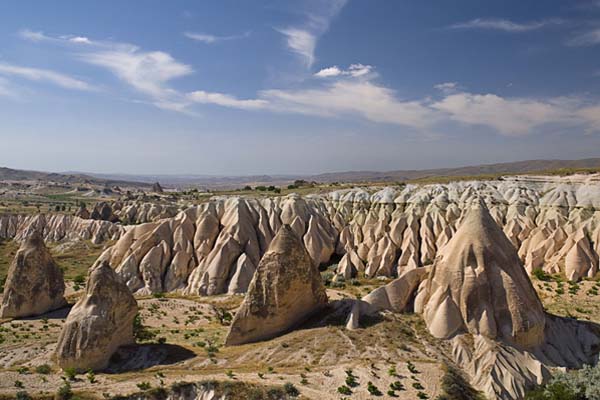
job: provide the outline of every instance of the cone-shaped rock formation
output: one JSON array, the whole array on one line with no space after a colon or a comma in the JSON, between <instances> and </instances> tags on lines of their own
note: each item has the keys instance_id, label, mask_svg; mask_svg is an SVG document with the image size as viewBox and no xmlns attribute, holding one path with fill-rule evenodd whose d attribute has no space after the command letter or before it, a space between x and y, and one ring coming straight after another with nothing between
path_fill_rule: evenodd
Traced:
<instances>
[{"instance_id":1,"label":"cone-shaped rock formation","mask_svg":"<svg viewBox=\"0 0 600 400\"><path fill-rule=\"evenodd\" d=\"M9 269L0 311L0 318L15 318L39 315L66 305L64 294L65 286L62 272L54 261L41 236L37 231L33 231L22 244L15 257Z\"/></svg>"},{"instance_id":2,"label":"cone-shaped rock formation","mask_svg":"<svg viewBox=\"0 0 600 400\"><path fill-rule=\"evenodd\" d=\"M425 290L417 297L416 306L422 308L425 321L431 333L438 338L448 339L458 334L464 333L479 334L490 339L502 340L528 348L535 347L543 342L544 336L545 316L542 305L526 273L514 247L490 215L484 204L476 202L467 213L457 232L440 252L436 260Z\"/></svg>"},{"instance_id":3,"label":"cone-shaped rock formation","mask_svg":"<svg viewBox=\"0 0 600 400\"><path fill-rule=\"evenodd\" d=\"M80 371L104 369L108 364L111 356L120 346L134 343L133 328L133 322L138 309L136 301L126 285L122 283L107 262L99 262L90 271L84 296L78 301L69 314L59 338L56 350L56 356L59 366L64 369L70 367Z\"/></svg>"},{"instance_id":4,"label":"cone-shaped rock formation","mask_svg":"<svg viewBox=\"0 0 600 400\"><path fill-rule=\"evenodd\" d=\"M273 337L290 329L307 318L319 308L327 303L327 296L318 271L313 261L300 240L289 225L283 225L271 243L269 248L260 261L253 279L250 284L246 296L233 321L226 340L226 345L234 345L263 340Z\"/></svg>"}]
</instances>

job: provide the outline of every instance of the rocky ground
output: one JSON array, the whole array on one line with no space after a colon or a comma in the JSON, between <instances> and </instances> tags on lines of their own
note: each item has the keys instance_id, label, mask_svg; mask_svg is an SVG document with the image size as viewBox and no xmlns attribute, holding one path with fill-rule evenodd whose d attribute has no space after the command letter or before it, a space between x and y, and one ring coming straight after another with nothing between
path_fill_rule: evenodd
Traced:
<instances>
[{"instance_id":1,"label":"rocky ground","mask_svg":"<svg viewBox=\"0 0 600 400\"><path fill-rule=\"evenodd\" d=\"M248 382L264 385L282 385L287 382L294 384L305 398L340 399L339 387L346 386L351 390L353 399L371 398L368 388L369 381L385 395L393 382L400 381L404 390L395 391L400 398L414 398L420 391L431 398L439 394L443 357L442 344L429 336L419 318L413 315L387 315L381 320L355 331L344 330L344 320L333 314L326 320L324 315L309 322L303 328L269 341L233 347L222 347L228 327L227 312L235 309L241 301L241 296L221 296L213 298L168 297L138 299L142 321L151 338L124 350L111 365L109 373L96 373L92 384L86 374L77 375L71 386L74 392L100 398L105 393L112 395L133 393L149 385L154 388L178 382L195 382L209 379ZM16 321L9 321L1 323L0 394L10 395L25 389L31 396L55 393L63 384L64 374L54 366L50 356L69 309L62 309L39 317ZM329 291L330 298L343 298L344 291ZM356 384L346 385L348 375L355 377Z\"/></svg>"},{"instance_id":2,"label":"rocky ground","mask_svg":"<svg viewBox=\"0 0 600 400\"><path fill-rule=\"evenodd\" d=\"M476 200L491 214L481 232L495 231L484 243L503 241L502 255L486 250L476 256L477 279L495 280L494 288L515 298L509 308L516 317L501 315L508 327L521 318L525 327L531 322L517 306L527 297L546 323L546 341L537 330L539 346L556 339L562 325L540 311L600 324L600 282L597 278L600 229L599 176L567 178L534 178L387 188L352 189L305 197L293 195L275 198L217 197L187 209L174 217L170 205L135 202L100 207L102 213L128 218L131 225L68 215L0 217L0 275L2 279L22 240L33 230L41 229L54 259L65 275L68 307L35 317L18 320L0 320L0 398L24 391L35 397L49 397L68 386L80 397L100 398L168 388L177 383L214 381L260 387L295 387L304 399L368 399L380 393L382 397L434 399L440 393L445 364L457 361L456 351L473 345L434 338L430 333L453 321L413 314L412 294L403 299L402 311L361 314L359 329L348 329L347 318L356 301L410 270L465 270L476 267L470 258L474 249L480 249L483 234L474 235L459 231L469 205ZM326 285L330 304L294 330L264 342L224 346L230 326L247 290L251 290L250 278L259 267L276 235L289 224L307 253L306 265L320 266L322 282ZM85 293L83 277L99 257L116 271L135 295L139 309L136 332L137 343L118 350L106 371L72 376L58 368L52 356L71 306ZM463 332L500 341L499 359L511 352L510 337L487 328L491 314L482 315L474 332L472 320ZM455 293L479 292L472 278L450 278L421 286L428 290L438 284L457 287ZM459 319L467 321L481 302L471 301ZM285 261L278 261L273 269L278 277L285 275ZM503 370L500 361L492 372L504 379L512 370ZM460 251L444 250L454 237ZM433 292L427 295L446 306L448 302ZM489 300L489 310L505 306ZM263 300L259 292L250 310ZM506 364L519 368L519 357ZM424 277L410 284L412 293ZM519 275L517 285L506 279ZM527 281L531 280L539 301Z\"/></svg>"}]
</instances>

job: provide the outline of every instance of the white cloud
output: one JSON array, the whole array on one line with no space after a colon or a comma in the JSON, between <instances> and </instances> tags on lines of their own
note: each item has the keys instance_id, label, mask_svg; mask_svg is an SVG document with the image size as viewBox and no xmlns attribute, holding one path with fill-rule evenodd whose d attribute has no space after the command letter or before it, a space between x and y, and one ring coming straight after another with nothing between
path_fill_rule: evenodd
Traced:
<instances>
[{"instance_id":1,"label":"white cloud","mask_svg":"<svg viewBox=\"0 0 600 400\"><path fill-rule=\"evenodd\" d=\"M311 68L315 61L315 51L318 39L323 34L328 30L332 19L340 12L347 2L347 0L332 0L330 1L317 2L319 9L311 10L306 13L307 19L305 23L300 26L293 26L277 29L281 33L286 37L286 43L289 50L298 55L302 60L306 68Z\"/></svg>"},{"instance_id":2,"label":"white cloud","mask_svg":"<svg viewBox=\"0 0 600 400\"><path fill-rule=\"evenodd\" d=\"M68 38L69 41L75 43L92 44L92 42L86 37L76 36L74 37Z\"/></svg>"},{"instance_id":3,"label":"white cloud","mask_svg":"<svg viewBox=\"0 0 600 400\"><path fill-rule=\"evenodd\" d=\"M50 39L50 38L46 36L43 32L39 32L33 31L26 29L19 31L18 34L23 39L31 41L36 42L42 41Z\"/></svg>"},{"instance_id":4,"label":"white cloud","mask_svg":"<svg viewBox=\"0 0 600 400\"><path fill-rule=\"evenodd\" d=\"M64 88L78 90L82 90L86 91L95 90L93 86L81 80L73 78L67 75L56 72L50 70L26 67L5 63L0 63L0 74L15 76L32 81L42 81L51 83Z\"/></svg>"},{"instance_id":5,"label":"white cloud","mask_svg":"<svg viewBox=\"0 0 600 400\"><path fill-rule=\"evenodd\" d=\"M592 46L600 44L600 28L599 28L583 33L567 41L567 44L571 46Z\"/></svg>"},{"instance_id":6,"label":"white cloud","mask_svg":"<svg viewBox=\"0 0 600 400\"><path fill-rule=\"evenodd\" d=\"M313 75L320 78L325 78L341 76L349 76L357 78L360 77L372 76L373 67L369 65L357 64L351 64L347 70L343 70L336 66L334 66L322 69Z\"/></svg>"},{"instance_id":7,"label":"white cloud","mask_svg":"<svg viewBox=\"0 0 600 400\"><path fill-rule=\"evenodd\" d=\"M341 75L342 75L343 71L336 66L331 66L333 67L328 67L322 69L316 73L314 75L321 78L334 77Z\"/></svg>"},{"instance_id":8,"label":"white cloud","mask_svg":"<svg viewBox=\"0 0 600 400\"><path fill-rule=\"evenodd\" d=\"M497 19L493 18L489 19L483 18L478 18L465 22L452 25L451 28L456 29L481 29L496 30L513 33L518 33L537 30L550 25L555 25L563 23L563 21L559 19L551 19L539 21L535 21L520 23L504 19Z\"/></svg>"},{"instance_id":9,"label":"white cloud","mask_svg":"<svg viewBox=\"0 0 600 400\"><path fill-rule=\"evenodd\" d=\"M459 87L458 83L454 82L446 82L434 85L434 88L446 94L448 94L453 93L457 91Z\"/></svg>"},{"instance_id":10,"label":"white cloud","mask_svg":"<svg viewBox=\"0 0 600 400\"><path fill-rule=\"evenodd\" d=\"M558 98L547 100L542 100L519 98L508 99L492 94L455 93L450 95L431 105L432 108L448 114L450 119L469 125L481 125L491 127L503 135L512 136L518 136L528 134L535 128L548 123L573 122L573 102L566 99Z\"/></svg>"},{"instance_id":11,"label":"white cloud","mask_svg":"<svg viewBox=\"0 0 600 400\"><path fill-rule=\"evenodd\" d=\"M392 90L364 80L339 80L325 87L301 90L268 90L261 92L259 98L269 102L269 108L275 111L298 113L322 116L358 115L375 122L396 124L420 129L424 129L435 120L434 112L418 101L406 101L398 99Z\"/></svg>"},{"instance_id":12,"label":"white cloud","mask_svg":"<svg viewBox=\"0 0 600 400\"><path fill-rule=\"evenodd\" d=\"M284 34L287 38L287 45L291 51L295 53L301 57L306 67L310 68L313 64L315 60L314 52L316 47L317 37L315 34L306 30L294 28L288 28L279 30L280 33Z\"/></svg>"},{"instance_id":13,"label":"white cloud","mask_svg":"<svg viewBox=\"0 0 600 400\"><path fill-rule=\"evenodd\" d=\"M108 69L120 79L138 91L149 96L153 99L153 104L160 108L178 111L183 110L187 104L180 93L168 86L168 82L174 79L188 75L193 72L191 67L176 60L168 53L157 51L147 52L139 50L131 51L110 50L106 51L97 51L79 54L79 57L82 61Z\"/></svg>"},{"instance_id":14,"label":"white cloud","mask_svg":"<svg viewBox=\"0 0 600 400\"><path fill-rule=\"evenodd\" d=\"M245 38L250 36L250 32L246 32L243 34L239 35L223 36L219 36L210 34L190 32L185 32L183 35L190 39L208 44L212 44L217 42L233 40Z\"/></svg>"},{"instance_id":15,"label":"white cloud","mask_svg":"<svg viewBox=\"0 0 600 400\"><path fill-rule=\"evenodd\" d=\"M92 40L84 36L76 35L48 36L41 32L35 32L28 30L22 30L19 34L23 39L39 42L46 42L56 45L78 48L77 59L106 69L136 90L150 97L151 103L160 108L178 111L182 111L190 104L184 95L171 88L168 84L171 80L191 74L193 70L190 66L175 60L170 54L160 51L144 51L137 46L127 43ZM64 79L68 77L57 74L51 75L47 73L39 75L49 80L53 79L58 85L60 81L63 86L77 84Z\"/></svg>"},{"instance_id":16,"label":"white cloud","mask_svg":"<svg viewBox=\"0 0 600 400\"><path fill-rule=\"evenodd\" d=\"M238 99L235 97L227 94L201 91L194 91L187 96L192 102L204 104L214 104L226 107L253 110L265 108L268 104L268 102L260 99Z\"/></svg>"}]
</instances>

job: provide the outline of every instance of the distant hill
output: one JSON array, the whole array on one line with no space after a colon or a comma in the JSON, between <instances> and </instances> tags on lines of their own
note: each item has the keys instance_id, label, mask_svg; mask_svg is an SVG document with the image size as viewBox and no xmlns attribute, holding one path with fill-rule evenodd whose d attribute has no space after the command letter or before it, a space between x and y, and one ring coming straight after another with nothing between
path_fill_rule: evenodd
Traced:
<instances>
[{"instance_id":1,"label":"distant hill","mask_svg":"<svg viewBox=\"0 0 600 400\"><path fill-rule=\"evenodd\" d=\"M105 186L118 186L149 187L155 182L160 182L162 186L174 188L201 187L216 190L236 189L248 185L252 186L263 185L285 186L299 179L323 183L396 182L403 182L447 177L449 178L485 176L493 176L509 174L542 173L552 171L600 168L600 158L589 158L578 160L534 160L436 169L416 170L371 171L349 171L326 173L314 175L274 175L228 176L189 174L183 175L144 175L122 174L108 174L73 172L53 173L34 171L26 171L0 167L0 180L23 181L27 180L50 181L74 184L91 184Z\"/></svg>"},{"instance_id":2,"label":"distant hill","mask_svg":"<svg viewBox=\"0 0 600 400\"><path fill-rule=\"evenodd\" d=\"M26 181L53 182L65 184L85 184L108 187L113 186L122 186L145 187L152 186L149 183L121 180L99 178L84 174L77 173L73 174L69 173L58 173L35 171L13 169L4 167L0 167L0 181Z\"/></svg>"},{"instance_id":3,"label":"distant hill","mask_svg":"<svg viewBox=\"0 0 600 400\"><path fill-rule=\"evenodd\" d=\"M333 182L402 182L427 178L442 177L454 177L487 175L510 174L538 173L552 171L570 169L600 168L600 158L591 158L578 160L532 160L512 162L448 168L420 170L400 170L380 172L376 171L354 171L327 173L311 176L306 178L314 181L326 183Z\"/></svg>"}]
</instances>

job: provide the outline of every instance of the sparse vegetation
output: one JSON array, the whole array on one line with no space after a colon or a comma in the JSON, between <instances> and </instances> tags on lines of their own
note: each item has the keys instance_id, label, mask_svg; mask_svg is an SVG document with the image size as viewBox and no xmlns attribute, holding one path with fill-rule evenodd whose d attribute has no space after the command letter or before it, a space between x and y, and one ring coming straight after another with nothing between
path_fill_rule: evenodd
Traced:
<instances>
[{"instance_id":1,"label":"sparse vegetation","mask_svg":"<svg viewBox=\"0 0 600 400\"><path fill-rule=\"evenodd\" d=\"M441 383L442 393L435 400L484 400L483 395L471 387L471 386L465 379L461 373L453 367L445 364L444 369L445 372Z\"/></svg>"}]
</instances>

